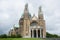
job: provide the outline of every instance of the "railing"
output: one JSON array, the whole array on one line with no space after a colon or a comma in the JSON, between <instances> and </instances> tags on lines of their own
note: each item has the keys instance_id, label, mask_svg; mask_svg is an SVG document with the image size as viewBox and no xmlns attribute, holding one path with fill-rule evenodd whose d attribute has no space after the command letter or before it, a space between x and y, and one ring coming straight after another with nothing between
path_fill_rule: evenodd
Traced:
<instances>
[{"instance_id":1,"label":"railing","mask_svg":"<svg viewBox=\"0 0 60 40\"><path fill-rule=\"evenodd\" d=\"M38 26L30 26L30 28L41 28L42 29L44 27Z\"/></svg>"}]
</instances>

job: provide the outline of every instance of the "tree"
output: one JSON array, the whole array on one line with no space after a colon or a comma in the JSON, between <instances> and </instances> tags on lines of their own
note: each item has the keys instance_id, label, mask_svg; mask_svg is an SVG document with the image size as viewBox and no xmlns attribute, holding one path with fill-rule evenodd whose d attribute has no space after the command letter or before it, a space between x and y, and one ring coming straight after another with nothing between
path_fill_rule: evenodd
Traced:
<instances>
[{"instance_id":1,"label":"tree","mask_svg":"<svg viewBox=\"0 0 60 40\"><path fill-rule=\"evenodd\" d=\"M0 34L0 38L7 38L7 35L6 34L2 34L1 36Z\"/></svg>"},{"instance_id":2,"label":"tree","mask_svg":"<svg viewBox=\"0 0 60 40\"><path fill-rule=\"evenodd\" d=\"M19 34L17 34L17 38L21 38L23 37Z\"/></svg>"},{"instance_id":3,"label":"tree","mask_svg":"<svg viewBox=\"0 0 60 40\"><path fill-rule=\"evenodd\" d=\"M59 36L55 34L51 34L47 32L46 33L46 37L49 38L59 38Z\"/></svg>"}]
</instances>

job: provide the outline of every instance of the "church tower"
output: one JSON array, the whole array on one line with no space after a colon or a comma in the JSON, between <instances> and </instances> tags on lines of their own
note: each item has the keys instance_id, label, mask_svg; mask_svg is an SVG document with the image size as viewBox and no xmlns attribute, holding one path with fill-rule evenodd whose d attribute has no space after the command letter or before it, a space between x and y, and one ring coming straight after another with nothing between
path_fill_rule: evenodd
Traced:
<instances>
[{"instance_id":1,"label":"church tower","mask_svg":"<svg viewBox=\"0 0 60 40\"><path fill-rule=\"evenodd\" d=\"M46 38L46 32L45 21L43 16L42 7L40 5L38 13L38 17L39 23L38 21L39 25L39 26L43 27L42 31L42 35L44 36L41 37Z\"/></svg>"},{"instance_id":2,"label":"church tower","mask_svg":"<svg viewBox=\"0 0 60 40\"><path fill-rule=\"evenodd\" d=\"M24 19L23 26L24 24L23 28L24 28L23 32L24 38L29 36L29 32L30 20L31 15L30 14L29 15L28 4L25 5L24 14Z\"/></svg>"}]
</instances>

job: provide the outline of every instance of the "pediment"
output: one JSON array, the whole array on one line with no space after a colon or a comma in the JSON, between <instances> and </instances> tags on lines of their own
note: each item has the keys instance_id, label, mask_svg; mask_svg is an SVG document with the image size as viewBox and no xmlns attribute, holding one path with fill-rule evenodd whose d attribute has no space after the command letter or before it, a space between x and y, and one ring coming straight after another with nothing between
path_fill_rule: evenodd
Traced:
<instances>
[{"instance_id":1,"label":"pediment","mask_svg":"<svg viewBox=\"0 0 60 40\"><path fill-rule=\"evenodd\" d=\"M34 15L33 14L32 20L37 20L37 17Z\"/></svg>"}]
</instances>

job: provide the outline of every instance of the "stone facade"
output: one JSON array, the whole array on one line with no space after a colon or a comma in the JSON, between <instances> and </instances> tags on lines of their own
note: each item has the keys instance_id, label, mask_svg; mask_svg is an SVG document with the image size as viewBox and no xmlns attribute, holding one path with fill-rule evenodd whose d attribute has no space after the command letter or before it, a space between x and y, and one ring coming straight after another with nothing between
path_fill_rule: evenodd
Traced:
<instances>
[{"instance_id":1,"label":"stone facade","mask_svg":"<svg viewBox=\"0 0 60 40\"><path fill-rule=\"evenodd\" d=\"M46 38L46 32L45 21L43 15L43 13L41 9L41 5L39 8L38 15L38 17L35 16L35 13L32 17L31 14L29 12L28 8L28 4L25 5L24 13L20 19L19 20L19 28L17 29L17 33L16 32L16 29L14 29L15 31L14 30L13 33L15 32L15 36L17 34L20 34L23 38ZM11 31L10 34L12 34Z\"/></svg>"}]
</instances>

